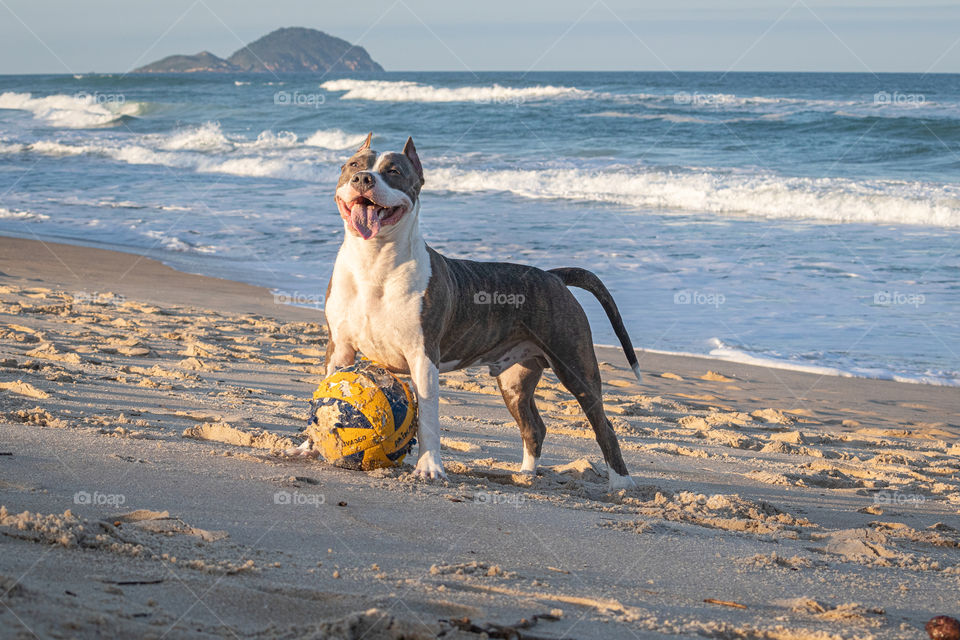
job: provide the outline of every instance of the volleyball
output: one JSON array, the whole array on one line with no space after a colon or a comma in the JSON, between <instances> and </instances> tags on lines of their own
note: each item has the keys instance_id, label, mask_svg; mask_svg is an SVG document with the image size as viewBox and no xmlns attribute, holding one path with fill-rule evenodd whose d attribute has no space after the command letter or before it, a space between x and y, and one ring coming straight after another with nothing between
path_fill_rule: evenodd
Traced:
<instances>
[{"instance_id":1,"label":"volleyball","mask_svg":"<svg viewBox=\"0 0 960 640\"><path fill-rule=\"evenodd\" d=\"M417 425L417 408L415 396L404 382L382 367L372 362L363 362L338 371L323 380L313 395L306 435L311 439L313 446L327 462L346 468L367 470L400 465L412 448Z\"/></svg>"}]
</instances>

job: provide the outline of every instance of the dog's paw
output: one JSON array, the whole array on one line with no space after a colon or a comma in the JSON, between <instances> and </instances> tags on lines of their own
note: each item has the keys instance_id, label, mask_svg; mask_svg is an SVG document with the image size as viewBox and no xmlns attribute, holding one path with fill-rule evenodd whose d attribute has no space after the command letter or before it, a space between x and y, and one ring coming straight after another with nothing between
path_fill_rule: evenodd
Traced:
<instances>
[{"instance_id":1,"label":"dog's paw","mask_svg":"<svg viewBox=\"0 0 960 640\"><path fill-rule=\"evenodd\" d=\"M312 442L308 437L302 444L297 447L284 449L283 451L283 455L289 457L318 458L319 452L312 447Z\"/></svg>"},{"instance_id":2,"label":"dog's paw","mask_svg":"<svg viewBox=\"0 0 960 640\"><path fill-rule=\"evenodd\" d=\"M537 474L539 459L526 451L526 447L524 447L523 456L520 473L533 476Z\"/></svg>"},{"instance_id":3,"label":"dog's paw","mask_svg":"<svg viewBox=\"0 0 960 640\"><path fill-rule=\"evenodd\" d=\"M439 479L446 480L447 477L440 459L439 453L432 451L425 451L419 458L414 473L415 477L431 480Z\"/></svg>"},{"instance_id":4,"label":"dog's paw","mask_svg":"<svg viewBox=\"0 0 960 640\"><path fill-rule=\"evenodd\" d=\"M637 487L633 479L630 475L621 475L610 469L608 469L609 484L608 487L609 492L615 492L621 490L627 490Z\"/></svg>"}]
</instances>

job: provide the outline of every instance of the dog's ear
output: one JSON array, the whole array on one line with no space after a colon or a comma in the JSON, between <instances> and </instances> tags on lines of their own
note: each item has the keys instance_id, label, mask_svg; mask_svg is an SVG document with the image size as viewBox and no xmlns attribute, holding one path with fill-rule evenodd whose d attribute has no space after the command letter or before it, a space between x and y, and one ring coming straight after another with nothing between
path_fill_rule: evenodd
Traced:
<instances>
[{"instance_id":1,"label":"dog's ear","mask_svg":"<svg viewBox=\"0 0 960 640\"><path fill-rule=\"evenodd\" d=\"M357 151L358 153L365 150L369 148L371 143L372 137L372 132L370 132L366 138L363 144L359 147Z\"/></svg>"},{"instance_id":2,"label":"dog's ear","mask_svg":"<svg viewBox=\"0 0 960 640\"><path fill-rule=\"evenodd\" d=\"M412 137L408 137L403 149L403 153L411 162L422 184L424 183L424 177L422 165L418 156Z\"/></svg>"}]
</instances>

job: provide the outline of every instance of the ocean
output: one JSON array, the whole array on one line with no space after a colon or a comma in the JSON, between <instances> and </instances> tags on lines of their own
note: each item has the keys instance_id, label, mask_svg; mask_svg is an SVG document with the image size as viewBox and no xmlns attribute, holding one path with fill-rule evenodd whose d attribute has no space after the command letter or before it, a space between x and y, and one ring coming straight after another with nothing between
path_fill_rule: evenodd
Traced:
<instances>
[{"instance_id":1,"label":"ocean","mask_svg":"<svg viewBox=\"0 0 960 640\"><path fill-rule=\"evenodd\" d=\"M399 150L412 134L426 170L420 223L428 243L449 256L520 262L541 267L581 266L594 270L611 289L637 347L833 374L960 386L960 75L751 73L407 73L342 77L247 75L124 76L119 74L0 76L0 233L116 249L148 255L183 270L270 286L278 302L320 307L343 230L332 196L340 166L370 130L377 150ZM598 343L616 342L599 304L579 292Z\"/></svg>"}]
</instances>

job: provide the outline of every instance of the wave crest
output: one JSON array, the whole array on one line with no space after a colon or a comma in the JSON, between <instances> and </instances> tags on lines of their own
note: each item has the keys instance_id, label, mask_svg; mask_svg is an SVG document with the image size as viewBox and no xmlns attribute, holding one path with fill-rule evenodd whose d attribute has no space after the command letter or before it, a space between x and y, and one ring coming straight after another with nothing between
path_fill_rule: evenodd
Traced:
<instances>
[{"instance_id":1,"label":"wave crest","mask_svg":"<svg viewBox=\"0 0 960 640\"><path fill-rule=\"evenodd\" d=\"M577 99L602 96L594 91L562 86L542 85L530 87L511 87L495 84L486 86L440 87L409 81L385 81L342 79L324 82L320 86L323 90L334 92L347 92L340 96L340 100L358 100L400 102L462 102L515 104L530 101L560 98L570 98Z\"/></svg>"},{"instance_id":2,"label":"wave crest","mask_svg":"<svg viewBox=\"0 0 960 640\"><path fill-rule=\"evenodd\" d=\"M128 102L122 94L93 94L81 92L72 95L56 94L44 97L34 98L31 93L4 92L0 96L0 109L18 110L31 112L35 118L43 120L55 127L72 128L91 128L111 126L127 118L142 114L146 107L146 103L136 102Z\"/></svg>"},{"instance_id":3,"label":"wave crest","mask_svg":"<svg viewBox=\"0 0 960 640\"><path fill-rule=\"evenodd\" d=\"M710 212L780 219L806 219L843 223L889 223L960 227L960 194L953 187L893 181L858 182L839 178L816 179L757 174L729 174L707 171L638 171L626 168L613 167L594 171L574 169L522 170L465 170L451 168L430 170L425 189L434 184L444 184L444 190L457 192L502 191L533 199L567 199L624 204L639 208L694 213Z\"/></svg>"},{"instance_id":4,"label":"wave crest","mask_svg":"<svg viewBox=\"0 0 960 640\"><path fill-rule=\"evenodd\" d=\"M337 150L358 147L365 139L365 134L350 134L338 129L330 130L318 130L310 136L304 141L305 145Z\"/></svg>"}]
</instances>

